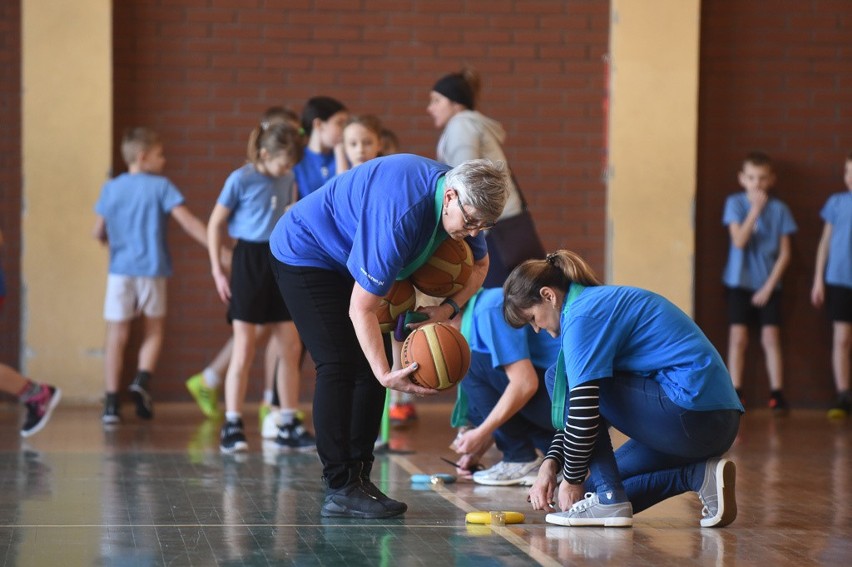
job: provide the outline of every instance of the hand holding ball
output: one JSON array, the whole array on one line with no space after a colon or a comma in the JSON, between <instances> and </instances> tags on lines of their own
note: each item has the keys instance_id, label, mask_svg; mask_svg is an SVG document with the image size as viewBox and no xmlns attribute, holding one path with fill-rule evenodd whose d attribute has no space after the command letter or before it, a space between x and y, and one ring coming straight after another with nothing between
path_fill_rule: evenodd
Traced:
<instances>
[{"instance_id":1,"label":"hand holding ball","mask_svg":"<svg viewBox=\"0 0 852 567\"><path fill-rule=\"evenodd\" d=\"M418 328L411 333L402 345L402 365L406 367L417 361L419 368L409 376L412 382L420 386L437 390L442 390L450 388L459 382L465 376L470 364L470 349L468 343L458 330L450 325L442 323L433 323Z\"/></svg>"}]
</instances>

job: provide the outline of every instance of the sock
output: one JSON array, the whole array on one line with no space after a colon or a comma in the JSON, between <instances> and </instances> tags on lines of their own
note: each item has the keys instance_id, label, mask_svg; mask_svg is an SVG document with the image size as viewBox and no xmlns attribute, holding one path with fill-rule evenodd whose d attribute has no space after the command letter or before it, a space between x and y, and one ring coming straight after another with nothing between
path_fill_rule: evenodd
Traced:
<instances>
[{"instance_id":1,"label":"sock","mask_svg":"<svg viewBox=\"0 0 852 567\"><path fill-rule=\"evenodd\" d=\"M225 415L226 421L231 422L235 422L241 419L241 412L233 411L226 411Z\"/></svg>"},{"instance_id":2,"label":"sock","mask_svg":"<svg viewBox=\"0 0 852 567\"><path fill-rule=\"evenodd\" d=\"M400 403L406 404L410 404L414 402L414 398L413 394L406 392L402 392L400 398Z\"/></svg>"},{"instance_id":3,"label":"sock","mask_svg":"<svg viewBox=\"0 0 852 567\"><path fill-rule=\"evenodd\" d=\"M148 371L138 370L132 384L142 387L144 390L152 377L152 373Z\"/></svg>"},{"instance_id":4,"label":"sock","mask_svg":"<svg viewBox=\"0 0 852 567\"><path fill-rule=\"evenodd\" d=\"M28 380L24 386L17 394L17 396L22 403L26 403L35 396L39 394L42 389L41 385L30 380Z\"/></svg>"},{"instance_id":5,"label":"sock","mask_svg":"<svg viewBox=\"0 0 852 567\"><path fill-rule=\"evenodd\" d=\"M273 399L273 390L271 389L264 389L263 394L263 402L269 405L272 405Z\"/></svg>"},{"instance_id":6,"label":"sock","mask_svg":"<svg viewBox=\"0 0 852 567\"><path fill-rule=\"evenodd\" d=\"M282 426L291 425L294 421L296 417L296 409L281 409L279 412L279 422Z\"/></svg>"},{"instance_id":7,"label":"sock","mask_svg":"<svg viewBox=\"0 0 852 567\"><path fill-rule=\"evenodd\" d=\"M739 399L743 399L742 389L740 388L735 388L735 390L736 394Z\"/></svg>"},{"instance_id":8,"label":"sock","mask_svg":"<svg viewBox=\"0 0 852 567\"><path fill-rule=\"evenodd\" d=\"M777 399L783 397L783 391L780 389L776 390L772 390L771 392L771 396L773 399Z\"/></svg>"},{"instance_id":9,"label":"sock","mask_svg":"<svg viewBox=\"0 0 852 567\"><path fill-rule=\"evenodd\" d=\"M105 405L109 406L113 406L118 407L118 394L114 393L106 392L105 397Z\"/></svg>"},{"instance_id":10,"label":"sock","mask_svg":"<svg viewBox=\"0 0 852 567\"><path fill-rule=\"evenodd\" d=\"M205 384L208 388L213 389L217 389L221 382L221 378L218 373L211 368L207 366L202 372Z\"/></svg>"}]
</instances>

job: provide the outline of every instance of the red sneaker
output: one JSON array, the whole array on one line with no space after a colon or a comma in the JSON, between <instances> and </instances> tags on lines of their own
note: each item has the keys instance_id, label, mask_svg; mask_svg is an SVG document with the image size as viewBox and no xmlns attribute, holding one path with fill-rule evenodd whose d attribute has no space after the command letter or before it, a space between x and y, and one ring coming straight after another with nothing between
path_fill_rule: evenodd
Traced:
<instances>
[{"instance_id":1,"label":"red sneaker","mask_svg":"<svg viewBox=\"0 0 852 567\"><path fill-rule=\"evenodd\" d=\"M401 404L394 404L390 406L389 415L391 424L397 427L402 427L416 420L417 418L416 407L411 403L403 403Z\"/></svg>"}]
</instances>

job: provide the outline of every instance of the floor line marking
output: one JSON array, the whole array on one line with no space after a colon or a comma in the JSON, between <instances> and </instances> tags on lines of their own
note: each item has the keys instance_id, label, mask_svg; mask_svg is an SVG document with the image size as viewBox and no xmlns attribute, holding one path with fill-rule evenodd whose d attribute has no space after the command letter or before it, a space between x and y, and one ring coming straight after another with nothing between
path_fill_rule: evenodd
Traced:
<instances>
[{"instance_id":1,"label":"floor line marking","mask_svg":"<svg viewBox=\"0 0 852 567\"><path fill-rule=\"evenodd\" d=\"M561 567L561 563L545 553L534 548L521 537L513 533L508 527L498 526L490 526L493 531L538 563L545 567ZM436 485L432 484L432 489L453 505L465 512L478 511L475 507L440 484ZM390 455L390 460L411 474L425 474L422 470L405 457L398 455Z\"/></svg>"}]
</instances>

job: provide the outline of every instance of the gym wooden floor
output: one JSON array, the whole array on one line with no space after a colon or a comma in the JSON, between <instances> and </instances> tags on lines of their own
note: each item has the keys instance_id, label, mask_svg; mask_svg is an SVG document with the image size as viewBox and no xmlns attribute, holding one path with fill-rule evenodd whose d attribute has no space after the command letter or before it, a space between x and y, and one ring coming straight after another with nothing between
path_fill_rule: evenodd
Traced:
<instances>
[{"instance_id":1,"label":"gym wooden floor","mask_svg":"<svg viewBox=\"0 0 852 567\"><path fill-rule=\"evenodd\" d=\"M439 457L455 457L447 447L452 438L447 404L421 404L419 422L407 430L393 432L391 452L378 458L373 479L385 492L410 504L404 518L379 521L321 520L321 470L316 455L282 455L263 453L256 418L246 419L251 451L237 458L218 453L218 423L202 420L196 408L188 404L157 405L154 421L142 424L125 408L125 422L113 431L105 431L100 422L100 408L60 405L47 428L24 443L18 438L18 409L8 403L0 407L0 565L36 566L137 565L315 565L380 566L597 565L848 565L852 559L852 422L829 423L822 411L800 410L778 420L762 409L747 413L731 455L737 464L738 520L726 529L700 529L700 506L694 494L682 495L636 516L633 529L569 528L544 524L544 515L526 509L526 489L486 487L464 482L442 486L410 484L412 473L453 472ZM465 512L476 510L524 510L527 522L505 527L465 525ZM488 464L500 456L488 453Z\"/></svg>"}]
</instances>

